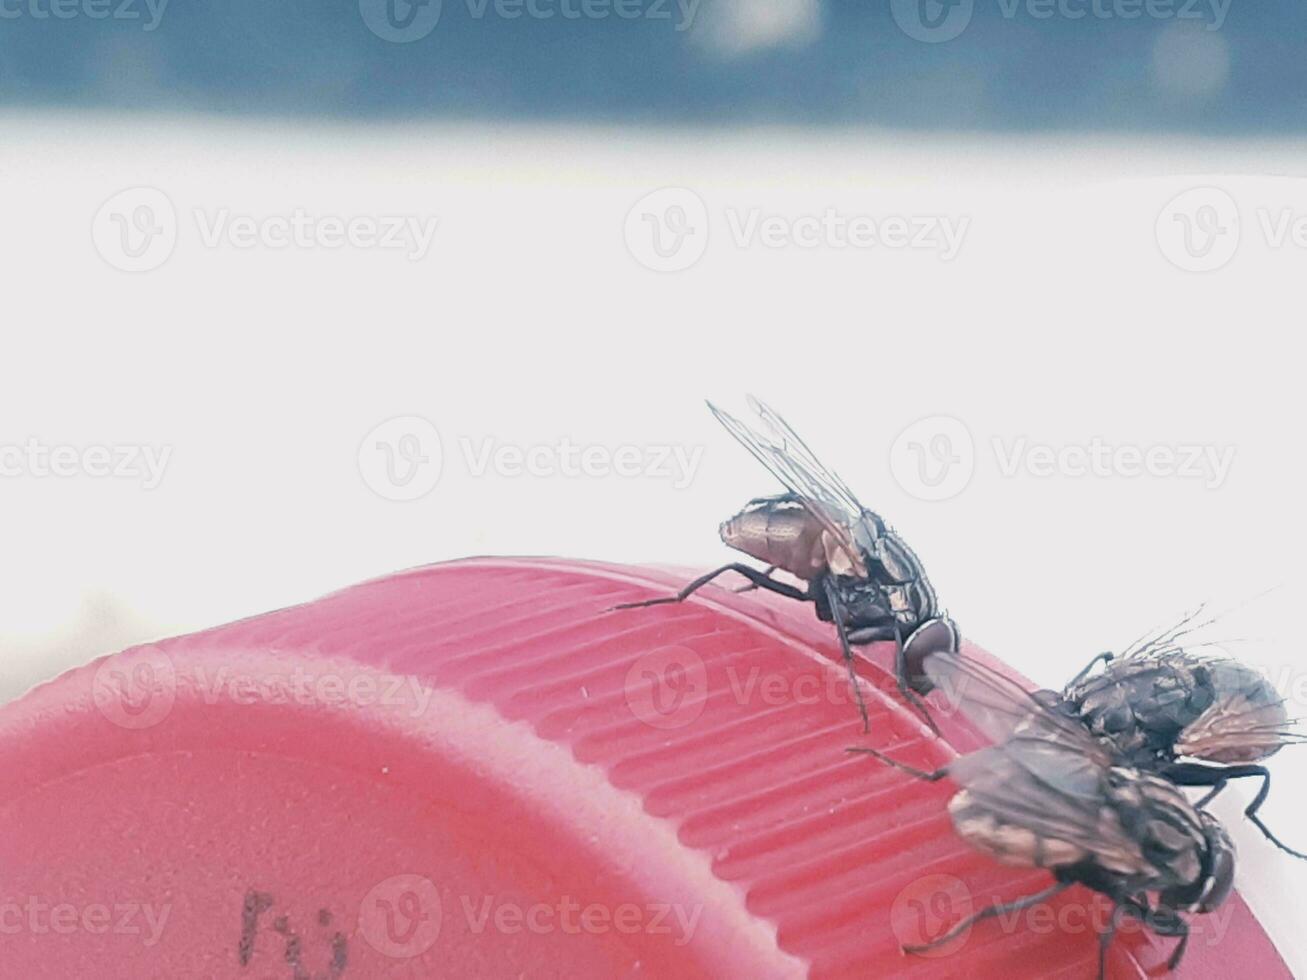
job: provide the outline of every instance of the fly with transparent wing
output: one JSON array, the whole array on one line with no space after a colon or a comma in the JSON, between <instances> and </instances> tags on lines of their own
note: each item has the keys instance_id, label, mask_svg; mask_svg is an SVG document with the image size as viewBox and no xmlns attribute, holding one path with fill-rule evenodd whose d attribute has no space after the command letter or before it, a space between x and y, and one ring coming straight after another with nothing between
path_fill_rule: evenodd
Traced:
<instances>
[{"instance_id":1,"label":"fly with transparent wing","mask_svg":"<svg viewBox=\"0 0 1307 980\"><path fill-rule=\"evenodd\" d=\"M1169 961L1171 970L1182 960L1190 929L1182 913L1210 913L1226 899L1234 881L1235 853L1227 833L1213 817L1190 803L1174 782L1122 764L1074 719L1060 714L1010 680L974 660L943 651L926 657L923 667L936 685L996 743L928 772L908 766L874 749L854 748L916 778L931 782L949 778L960 787L947 806L956 833L973 847L1006 865L1047 869L1055 881L1045 890L1017 901L983 908L928 945L904 948L910 954L946 943L981 920L1030 908L1079 883L1111 900L1112 918L1099 937L1098 978L1105 977L1107 952L1123 917L1136 917L1160 935L1180 938Z\"/></svg>"},{"instance_id":2,"label":"fly with transparent wing","mask_svg":"<svg viewBox=\"0 0 1307 980\"><path fill-rule=\"evenodd\" d=\"M1047 692L1063 712L1075 718L1117 758L1131 766L1153 772L1181 785L1212 788L1199 804L1205 805L1235 779L1260 778L1261 787L1244 813L1274 845L1293 856L1307 860L1307 855L1286 845L1276 837L1258 814L1270 791L1270 771L1261 763L1285 746L1305 741L1272 682L1257 669L1222 653L1207 651L1209 645L1185 639L1217 619L1196 622L1202 606L1175 625L1140 638L1121 654L1105 653L1097 657L1060 692ZM1100 660L1106 663L1101 672L1092 671Z\"/></svg>"},{"instance_id":3,"label":"fly with transparent wing","mask_svg":"<svg viewBox=\"0 0 1307 980\"><path fill-rule=\"evenodd\" d=\"M825 467L778 413L752 397L749 403L768 433L764 434L709 403L710 410L722 425L781 482L787 492L754 499L718 528L723 543L768 565L762 570L735 561L690 581L676 596L621 605L630 608L680 602L723 573L733 571L749 579L750 588L763 588L793 599L812 602L819 618L835 626L864 728L868 728L868 716L854 668L852 646L891 640L895 646L895 669L900 693L935 727L919 695L931 690L919 664L931 651L957 651L960 639L955 623L940 611L937 596L916 553L874 512L864 507L840 477ZM800 587L774 577L779 569L800 581Z\"/></svg>"}]
</instances>

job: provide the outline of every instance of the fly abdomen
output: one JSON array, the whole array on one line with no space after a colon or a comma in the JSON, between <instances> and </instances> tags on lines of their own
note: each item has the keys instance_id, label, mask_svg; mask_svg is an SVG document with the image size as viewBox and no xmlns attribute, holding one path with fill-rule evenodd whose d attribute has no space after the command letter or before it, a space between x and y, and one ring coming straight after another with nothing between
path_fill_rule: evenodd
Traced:
<instances>
[{"instance_id":1,"label":"fly abdomen","mask_svg":"<svg viewBox=\"0 0 1307 980\"><path fill-rule=\"evenodd\" d=\"M821 526L802 506L780 498L771 498L751 505L721 524L719 530L722 541L728 546L788 572L805 581L812 581L826 570L826 560Z\"/></svg>"},{"instance_id":2,"label":"fly abdomen","mask_svg":"<svg viewBox=\"0 0 1307 980\"><path fill-rule=\"evenodd\" d=\"M1046 836L1004 820L966 789L955 794L948 805L948 811L957 833L976 849L991 856L997 861L1006 865L1052 869L1076 864L1087 857L1087 851L1073 843Z\"/></svg>"}]
</instances>

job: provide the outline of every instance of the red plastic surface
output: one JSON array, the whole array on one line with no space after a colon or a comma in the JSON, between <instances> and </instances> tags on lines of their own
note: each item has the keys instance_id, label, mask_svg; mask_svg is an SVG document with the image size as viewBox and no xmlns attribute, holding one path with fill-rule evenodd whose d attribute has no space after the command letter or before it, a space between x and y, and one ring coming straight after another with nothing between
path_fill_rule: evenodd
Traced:
<instances>
[{"instance_id":1,"label":"red plastic surface","mask_svg":"<svg viewBox=\"0 0 1307 980\"><path fill-rule=\"evenodd\" d=\"M976 903L1028 893L1049 883L1046 874L997 866L956 839L944 811L950 784L922 785L842 749L872 743L923 766L948 757L893 696L886 649L872 648L863 667L874 734L864 741L831 633L803 604L711 587L687 604L613 613L606 608L683 581L669 573L561 561L482 559L418 569L224 627L128 650L62 676L0 712L0 976L29 978L646 977L1093 977L1097 937L1084 918L1099 902L1076 888L1030 918L982 924L942 956L903 956L899 944L935 935ZM1184 977L1291 976L1238 897L1218 916L1198 917ZM1109 961L1114 978L1157 974L1172 945L1134 928L1120 938ZM962 749L977 740L955 717L945 732Z\"/></svg>"}]
</instances>

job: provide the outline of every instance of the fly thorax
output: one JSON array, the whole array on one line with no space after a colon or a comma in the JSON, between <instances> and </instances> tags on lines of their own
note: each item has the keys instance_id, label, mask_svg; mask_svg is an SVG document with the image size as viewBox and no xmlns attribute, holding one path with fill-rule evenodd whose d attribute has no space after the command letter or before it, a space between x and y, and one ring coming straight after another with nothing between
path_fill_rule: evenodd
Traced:
<instances>
[{"instance_id":1,"label":"fly thorax","mask_svg":"<svg viewBox=\"0 0 1307 980\"><path fill-rule=\"evenodd\" d=\"M1196 715L1191 706L1192 687L1186 683L1187 675L1168 668L1159 670L1156 666L1138 661L1116 661L1101 675L1070 690L1067 696L1077 704L1081 719L1095 736L1109 743L1117 754L1136 765L1147 765L1153 760L1171 758L1173 743L1183 728Z\"/></svg>"},{"instance_id":2,"label":"fly thorax","mask_svg":"<svg viewBox=\"0 0 1307 980\"><path fill-rule=\"evenodd\" d=\"M911 550L892 532L875 542L872 553L890 581L896 583L905 583L913 581L921 577L923 573L919 561Z\"/></svg>"},{"instance_id":3,"label":"fly thorax","mask_svg":"<svg viewBox=\"0 0 1307 980\"><path fill-rule=\"evenodd\" d=\"M887 590L891 609L903 619L904 614L909 614L915 612L915 604L908 589L892 587Z\"/></svg>"}]
</instances>

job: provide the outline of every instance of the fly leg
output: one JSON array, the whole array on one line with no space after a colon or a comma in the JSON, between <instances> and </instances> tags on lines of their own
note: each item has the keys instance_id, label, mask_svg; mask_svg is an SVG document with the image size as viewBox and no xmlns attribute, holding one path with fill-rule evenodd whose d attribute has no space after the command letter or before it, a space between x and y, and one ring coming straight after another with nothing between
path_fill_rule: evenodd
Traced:
<instances>
[{"instance_id":1,"label":"fly leg","mask_svg":"<svg viewBox=\"0 0 1307 980\"><path fill-rule=\"evenodd\" d=\"M947 943L963 933L979 922L991 917L1018 912L1036 905L1069 888L1073 882L1060 882L1040 892L1009 903L991 905L963 920L942 936L926 944L901 946L905 953L919 953Z\"/></svg>"},{"instance_id":2,"label":"fly leg","mask_svg":"<svg viewBox=\"0 0 1307 980\"><path fill-rule=\"evenodd\" d=\"M1179 937L1180 941L1169 958L1167 964L1168 971L1173 972L1177 969L1186 951L1190 936L1190 927L1186 920L1173 910L1161 907L1151 908L1145 895L1140 897L1123 899L1120 907L1136 917L1158 935L1166 937Z\"/></svg>"},{"instance_id":3,"label":"fly leg","mask_svg":"<svg viewBox=\"0 0 1307 980\"><path fill-rule=\"evenodd\" d=\"M841 646L842 653L849 676L849 680L863 724L864 734L870 731L868 712L861 692L853 655L845 628L846 617L844 607L837 590L830 576L824 576L823 586Z\"/></svg>"},{"instance_id":4,"label":"fly leg","mask_svg":"<svg viewBox=\"0 0 1307 980\"><path fill-rule=\"evenodd\" d=\"M806 593L796 587L771 579L768 574L741 563L730 563L698 577L673 596L622 604L612 607L611 611L682 602L699 589L723 573L733 571L748 579L754 587L767 589L789 598L805 601L809 598Z\"/></svg>"},{"instance_id":5,"label":"fly leg","mask_svg":"<svg viewBox=\"0 0 1307 980\"><path fill-rule=\"evenodd\" d=\"M1214 787L1197 804L1198 808L1202 808L1224 789L1231 779L1250 777L1261 777L1262 785L1254 799L1244 811L1246 817L1251 820L1271 843L1292 856L1307 860L1307 855L1290 848L1275 836L1257 814L1267 798L1270 790L1270 773L1265 767L1258 765L1234 765L1217 767L1191 763L1178 763L1165 768L1164 775L1179 785Z\"/></svg>"},{"instance_id":6,"label":"fly leg","mask_svg":"<svg viewBox=\"0 0 1307 980\"><path fill-rule=\"evenodd\" d=\"M1120 924L1120 920L1124 910L1123 904L1118 901L1113 908L1107 929L1099 935L1098 980L1105 980L1107 955L1114 940Z\"/></svg>"},{"instance_id":7,"label":"fly leg","mask_svg":"<svg viewBox=\"0 0 1307 980\"><path fill-rule=\"evenodd\" d=\"M883 763L908 774L920 780L928 782L935 782L947 776L949 771L948 766L932 771L927 771L906 765L877 750L864 747L850 747L845 750L851 754L866 754L874 757Z\"/></svg>"},{"instance_id":8,"label":"fly leg","mask_svg":"<svg viewBox=\"0 0 1307 980\"><path fill-rule=\"evenodd\" d=\"M1108 651L1097 655L1076 675L1066 685L1068 688L1078 683L1086 677L1099 662L1106 664L1115 659L1115 653Z\"/></svg>"},{"instance_id":9,"label":"fly leg","mask_svg":"<svg viewBox=\"0 0 1307 980\"><path fill-rule=\"evenodd\" d=\"M1180 940L1168 961L1168 970L1174 973L1182 960L1190 938L1190 928L1187 922L1176 914L1171 923L1164 929L1159 927L1160 923L1154 920L1152 924L1155 932L1161 935L1173 936L1178 935Z\"/></svg>"},{"instance_id":10,"label":"fly leg","mask_svg":"<svg viewBox=\"0 0 1307 980\"><path fill-rule=\"evenodd\" d=\"M757 583L751 581L750 584L731 590L737 594L741 594L756 590L761 587ZM774 565L769 565L761 574L769 577L777 570L778 566Z\"/></svg>"},{"instance_id":11,"label":"fly leg","mask_svg":"<svg viewBox=\"0 0 1307 980\"><path fill-rule=\"evenodd\" d=\"M908 660L906 650L897 622L894 628L896 649L895 662L895 669L897 686L901 696L913 706L925 721L935 736L941 737L940 731L923 700L910 686L908 680Z\"/></svg>"},{"instance_id":12,"label":"fly leg","mask_svg":"<svg viewBox=\"0 0 1307 980\"><path fill-rule=\"evenodd\" d=\"M909 679L909 664L906 646L902 638L900 627L896 621L892 626L888 625L861 628L848 635L848 641L861 644L882 640L893 640L895 644L895 671L897 687L901 695L919 714L937 737L941 734L922 698L911 687Z\"/></svg>"}]
</instances>

